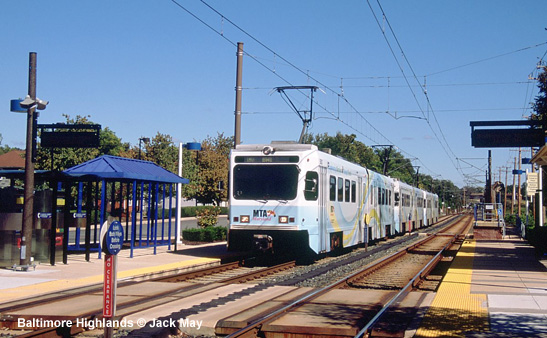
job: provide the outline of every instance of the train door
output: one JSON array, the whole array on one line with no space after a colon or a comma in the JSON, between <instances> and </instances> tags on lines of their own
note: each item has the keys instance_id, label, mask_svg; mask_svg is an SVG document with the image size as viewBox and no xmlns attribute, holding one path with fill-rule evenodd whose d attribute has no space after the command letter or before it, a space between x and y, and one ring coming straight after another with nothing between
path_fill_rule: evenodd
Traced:
<instances>
[{"instance_id":1,"label":"train door","mask_svg":"<svg viewBox=\"0 0 547 338\"><path fill-rule=\"evenodd\" d=\"M320 166L319 189L319 248L319 252L327 251L327 223L329 222L328 211L328 203L329 183L327 173L327 168L323 166Z\"/></svg>"},{"instance_id":2,"label":"train door","mask_svg":"<svg viewBox=\"0 0 547 338\"><path fill-rule=\"evenodd\" d=\"M356 199L357 203L359 203L357 208L358 212L357 216L359 220L358 229L358 243L362 243L362 239L364 238L364 224L363 220L364 210L366 206L364 202L365 202L363 193L365 192L363 190L362 192L363 182L362 177L358 177L356 193L357 194Z\"/></svg>"}]
</instances>

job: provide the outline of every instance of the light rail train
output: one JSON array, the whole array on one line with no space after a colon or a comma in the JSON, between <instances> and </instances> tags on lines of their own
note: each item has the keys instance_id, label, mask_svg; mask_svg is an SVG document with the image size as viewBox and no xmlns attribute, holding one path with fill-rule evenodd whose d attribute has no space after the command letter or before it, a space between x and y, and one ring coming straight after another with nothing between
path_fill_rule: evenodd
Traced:
<instances>
[{"instance_id":1,"label":"light rail train","mask_svg":"<svg viewBox=\"0 0 547 338\"><path fill-rule=\"evenodd\" d=\"M437 221L439 215L438 196L368 169L318 149L315 145L287 143L273 143L264 145L238 145L230 154L230 224L228 236L228 249L232 251L247 251L255 249L276 253L299 252L308 254L334 251L428 226Z\"/></svg>"}]
</instances>

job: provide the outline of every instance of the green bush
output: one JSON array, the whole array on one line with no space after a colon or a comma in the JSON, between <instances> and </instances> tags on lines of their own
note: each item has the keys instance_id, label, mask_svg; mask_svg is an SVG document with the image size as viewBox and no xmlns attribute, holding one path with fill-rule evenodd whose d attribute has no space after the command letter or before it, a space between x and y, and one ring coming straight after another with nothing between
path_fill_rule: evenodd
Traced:
<instances>
[{"instance_id":1,"label":"green bush","mask_svg":"<svg viewBox=\"0 0 547 338\"><path fill-rule=\"evenodd\" d=\"M506 214L504 218L506 224L510 224L515 225L516 223L516 214Z\"/></svg>"},{"instance_id":2,"label":"green bush","mask_svg":"<svg viewBox=\"0 0 547 338\"><path fill-rule=\"evenodd\" d=\"M182 231L183 239L187 241L196 242L207 242L222 241L226 239L227 229L226 227L222 227L212 226L214 227L198 228L186 229Z\"/></svg>"},{"instance_id":3,"label":"green bush","mask_svg":"<svg viewBox=\"0 0 547 338\"><path fill-rule=\"evenodd\" d=\"M202 228L211 227L216 225L218 220L218 216L220 213L220 208L218 207L213 207L209 208L204 208L197 210L197 214L196 215L198 226Z\"/></svg>"},{"instance_id":4,"label":"green bush","mask_svg":"<svg viewBox=\"0 0 547 338\"><path fill-rule=\"evenodd\" d=\"M528 228L526 236L530 244L534 246L536 250L536 254L541 255L547 253L547 226L542 226L544 227L540 227Z\"/></svg>"},{"instance_id":5,"label":"green bush","mask_svg":"<svg viewBox=\"0 0 547 338\"><path fill-rule=\"evenodd\" d=\"M191 241L200 242L201 240L201 233L202 233L201 229L192 228L190 229L186 229L182 231L182 235L184 240Z\"/></svg>"},{"instance_id":6,"label":"green bush","mask_svg":"<svg viewBox=\"0 0 547 338\"><path fill-rule=\"evenodd\" d=\"M198 214L204 210L219 209L220 211L219 215L228 215L228 207L208 206L192 206L190 207L181 207L181 217L194 217L198 216ZM169 209L158 209L158 216L160 219L163 213L165 219L169 217ZM171 208L171 217L176 217L176 208Z\"/></svg>"}]
</instances>

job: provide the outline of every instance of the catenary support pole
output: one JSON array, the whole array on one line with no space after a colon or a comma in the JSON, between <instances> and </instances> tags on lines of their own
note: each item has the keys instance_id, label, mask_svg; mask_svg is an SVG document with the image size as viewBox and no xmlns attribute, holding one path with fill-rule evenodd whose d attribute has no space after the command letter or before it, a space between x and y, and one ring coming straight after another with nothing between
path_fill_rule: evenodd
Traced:
<instances>
[{"instance_id":1,"label":"catenary support pole","mask_svg":"<svg viewBox=\"0 0 547 338\"><path fill-rule=\"evenodd\" d=\"M236 91L235 114L235 120L234 143L234 148L241 143L241 111L242 89L242 74L243 52L243 43L238 41L237 48L237 60L236 83Z\"/></svg>"}]
</instances>

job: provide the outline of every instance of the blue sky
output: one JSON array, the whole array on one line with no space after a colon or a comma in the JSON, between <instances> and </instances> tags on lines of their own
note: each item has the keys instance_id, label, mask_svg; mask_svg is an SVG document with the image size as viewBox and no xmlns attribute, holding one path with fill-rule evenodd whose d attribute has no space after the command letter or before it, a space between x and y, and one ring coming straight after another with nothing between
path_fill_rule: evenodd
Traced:
<instances>
[{"instance_id":1,"label":"blue sky","mask_svg":"<svg viewBox=\"0 0 547 338\"><path fill-rule=\"evenodd\" d=\"M537 85L527 77L537 73L536 64L547 52L546 1L285 1L264 1L176 0L186 11L171 0L69 1L2 1L0 45L0 100L4 105L0 128L3 146L24 147L25 115L9 112L9 101L27 94L29 52L38 52L37 97L51 101L38 123L64 122L62 114L91 116L91 120L111 129L124 141L135 145L142 136L153 137L158 132L171 135L176 142L200 141L219 132L231 137L234 129L236 42L244 42L242 143L268 143L273 140L297 140L301 129L301 120L272 88L290 85L314 85L323 89L315 93L314 120L309 130L313 133L355 133L364 144L393 144L423 172L437 178L449 179L459 186L466 184L483 185L487 161L487 149L474 149L471 145L469 122L479 120L514 120L530 114L530 103L537 93ZM493 167L497 175L501 166L513 166L516 149L493 149ZM294 91L290 95L298 107L303 110L310 102L304 94Z\"/></svg>"}]
</instances>

